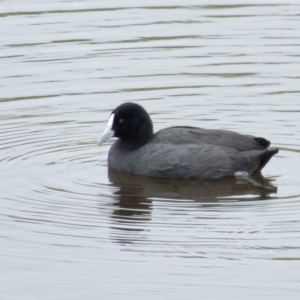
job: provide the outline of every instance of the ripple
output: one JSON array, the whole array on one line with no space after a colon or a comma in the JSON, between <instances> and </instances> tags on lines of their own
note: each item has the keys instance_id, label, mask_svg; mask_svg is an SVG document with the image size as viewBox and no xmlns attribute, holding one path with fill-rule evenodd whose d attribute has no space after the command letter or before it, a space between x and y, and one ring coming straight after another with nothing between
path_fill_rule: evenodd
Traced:
<instances>
[{"instance_id":1,"label":"ripple","mask_svg":"<svg viewBox=\"0 0 300 300\"><path fill-rule=\"evenodd\" d=\"M166 240L169 227L185 232L189 228L201 226L214 218L216 212L219 224L224 227L223 222L228 222L228 217L220 218L220 210L232 213L236 210L257 209L267 200L277 204L279 211L288 211L298 204L290 201L299 197L299 191L295 195L289 186L293 179L298 166L286 168L285 158L295 161L299 161L297 149L282 147L276 164L270 164L269 172L277 180L260 177L256 178L264 184L274 186L274 190L267 190L245 182L238 183L234 178L211 182L207 181L202 182L148 178L111 172L107 175L106 157L108 146L100 149L95 146L95 137L99 135L98 122L89 122L84 126L83 120L74 121L70 114L69 119L64 117L57 118L57 112L35 107L38 113L27 111L26 119L21 115L8 125L4 126L0 139L5 141L1 148L1 159L6 175L6 184L3 188L5 198L23 205L22 216L10 217L21 222L52 223L56 226L75 228L99 228L99 224L105 224L109 215L112 232L107 238L133 244L142 242L150 247L157 247L158 239ZM157 237L132 236L134 232L146 232L150 222L158 232L166 230L166 236L160 232ZM236 233L251 234L260 230L254 226L251 230L242 223L240 229L233 223ZM287 189L281 186L278 195L276 184L287 185ZM106 112L104 110L102 124L106 122ZM267 219L275 213L272 209L266 217ZM170 239L171 243L179 242L183 235L174 241ZM223 229L223 233L235 234L231 231ZM277 201L281 199L290 200L285 203ZM211 231L218 232L217 227L213 226ZM190 247L185 242L180 247ZM95 205L99 207L95 213ZM191 218L187 223L186 217ZM103 206L102 201L108 203ZM24 209L29 205L31 209ZM162 252L163 242L160 248Z\"/></svg>"}]
</instances>

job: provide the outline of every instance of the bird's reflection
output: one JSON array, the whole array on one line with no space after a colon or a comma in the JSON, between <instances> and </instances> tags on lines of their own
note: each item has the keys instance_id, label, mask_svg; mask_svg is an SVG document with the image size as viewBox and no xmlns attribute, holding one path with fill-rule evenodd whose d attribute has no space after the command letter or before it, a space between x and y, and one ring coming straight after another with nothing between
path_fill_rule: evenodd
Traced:
<instances>
[{"instance_id":1,"label":"bird's reflection","mask_svg":"<svg viewBox=\"0 0 300 300\"><path fill-rule=\"evenodd\" d=\"M114 193L116 201L114 204L115 208L112 215L114 233L112 238L120 243L125 244L141 241L144 238L142 232L147 228L147 224L151 219L151 211L154 198L158 198L162 201L167 201L169 205L175 204L177 199L186 200L195 200L195 209L199 202L201 207L206 206L219 205L221 201L246 201L265 200L270 199L270 193L277 193L277 188L271 184L270 180L265 178L260 174L251 177L252 183L245 180L239 180L233 177L216 180L197 180L154 178L121 173L109 169L108 176L110 181L116 189ZM180 203L184 210L184 201ZM189 210L191 206L189 201Z\"/></svg>"}]
</instances>

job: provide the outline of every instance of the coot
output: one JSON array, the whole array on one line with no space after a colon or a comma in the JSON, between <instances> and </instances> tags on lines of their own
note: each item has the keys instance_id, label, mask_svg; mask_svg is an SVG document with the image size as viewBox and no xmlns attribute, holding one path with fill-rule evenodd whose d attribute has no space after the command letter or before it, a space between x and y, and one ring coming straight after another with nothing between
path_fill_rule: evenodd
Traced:
<instances>
[{"instance_id":1,"label":"coot","mask_svg":"<svg viewBox=\"0 0 300 300\"><path fill-rule=\"evenodd\" d=\"M144 108L137 104L131 102L122 104L112 111L106 128L98 141L99 146L113 136L119 139L109 149L108 162L109 168L119 172L155 177L198 179L211 179L232 176L237 172L243 171L250 174L261 171L278 149L268 149L270 142L264 138L240 134L232 131L207 129L185 126L179 126L163 129L154 134L151 118Z\"/></svg>"}]
</instances>

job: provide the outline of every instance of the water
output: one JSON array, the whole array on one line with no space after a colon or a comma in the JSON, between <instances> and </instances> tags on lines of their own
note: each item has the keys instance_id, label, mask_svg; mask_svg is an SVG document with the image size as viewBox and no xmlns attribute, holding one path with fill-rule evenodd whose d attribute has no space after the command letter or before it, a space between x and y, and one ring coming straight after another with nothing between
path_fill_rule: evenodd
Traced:
<instances>
[{"instance_id":1,"label":"water","mask_svg":"<svg viewBox=\"0 0 300 300\"><path fill-rule=\"evenodd\" d=\"M300 4L296 1L256 2L234 1L227 5L222 1L153 2L142 4L138 1L48 1L26 1L2 2L0 8L1 106L0 113L0 188L1 192L0 229L1 299L193 299L201 297L207 299L257 298L262 299L298 299L300 291L300 189L299 184L300 150L299 93L300 35L299 24ZM111 142L97 148L96 142L107 122L111 110L126 100L142 104L150 113L156 130L175 125L184 125L227 129L268 138L280 151L267 166L257 181L272 188L268 189L235 179L201 182L153 179L107 173L107 155Z\"/></svg>"}]
</instances>

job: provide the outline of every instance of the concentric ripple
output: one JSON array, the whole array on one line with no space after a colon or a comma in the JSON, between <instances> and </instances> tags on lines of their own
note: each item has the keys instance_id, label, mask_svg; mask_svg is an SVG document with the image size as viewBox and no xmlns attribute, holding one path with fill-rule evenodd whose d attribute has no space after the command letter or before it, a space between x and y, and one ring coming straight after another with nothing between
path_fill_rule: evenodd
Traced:
<instances>
[{"instance_id":1,"label":"concentric ripple","mask_svg":"<svg viewBox=\"0 0 300 300\"><path fill-rule=\"evenodd\" d=\"M208 233L218 234L213 243L219 243L218 232L233 235L266 232L263 224L251 226L245 222L245 217L237 217L251 209L259 212L261 207L269 207L268 212L262 211L262 216L269 222L274 215L282 212L291 216L299 194L291 192L290 183L294 177L292 168L284 168L287 159L298 161L299 152L281 150L279 158L274 158L268 169L270 179L261 177L254 178L263 186L257 186L245 181L241 182L235 179L227 179L216 181L193 181L149 178L117 173L112 171L108 173L106 159L109 146L97 147L95 142L107 119L107 111L93 112L91 108L76 107L81 113L77 120L73 119L74 112L67 110L68 106L59 105L56 108L49 106L27 108L26 117L22 109L15 112L14 117L2 117L1 145L2 171L2 192L5 199L3 214L19 221L25 222L51 223L62 227L83 229L90 228L99 229L99 225L111 228L109 236L104 237L125 245L140 243L147 245L147 251L153 251L152 246L160 253L171 250L163 250L165 245L180 244L186 255L193 255L202 240L195 239L200 232L196 231L185 241L184 235L189 228L199 228L203 237L205 227L209 226ZM220 211L226 212L230 210L232 221L226 225L221 221ZM170 226L174 230L182 231L182 236L177 234L175 240L169 231ZM245 243L240 246L245 249L263 247L262 243L252 247ZM144 237L149 225L157 233ZM18 213L9 214L12 205L16 205ZM229 245L222 246L232 249L231 243L235 244L234 239L229 239ZM282 186L278 187L279 182L285 183L287 187ZM97 238L89 235L91 239ZM279 214L280 219L285 219Z\"/></svg>"}]
</instances>

